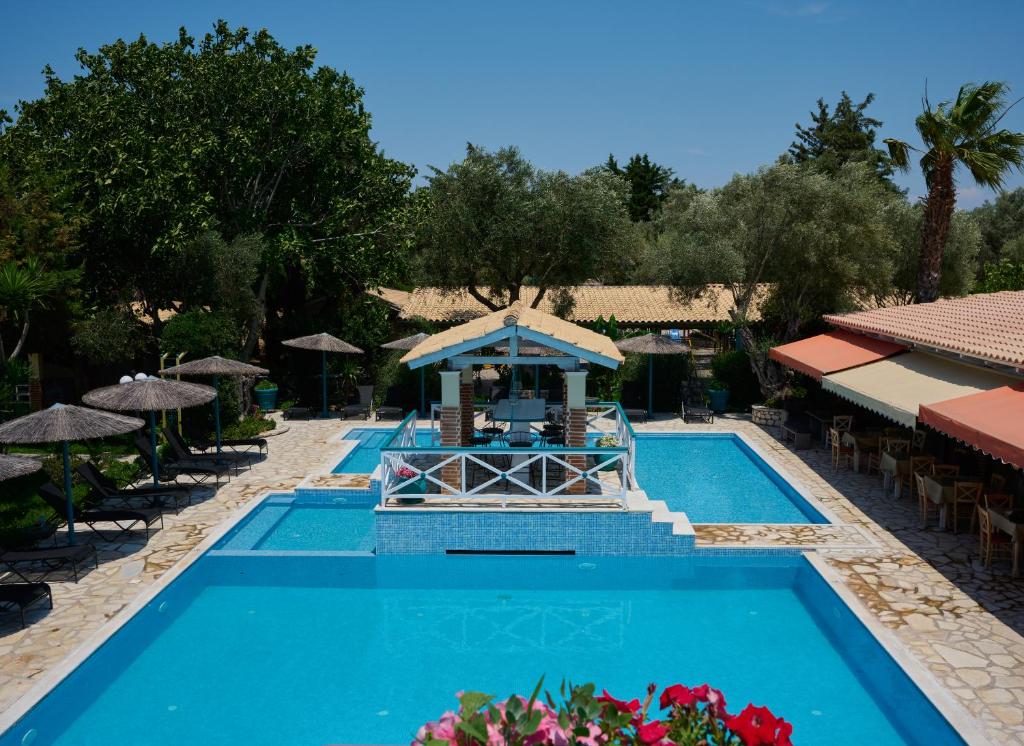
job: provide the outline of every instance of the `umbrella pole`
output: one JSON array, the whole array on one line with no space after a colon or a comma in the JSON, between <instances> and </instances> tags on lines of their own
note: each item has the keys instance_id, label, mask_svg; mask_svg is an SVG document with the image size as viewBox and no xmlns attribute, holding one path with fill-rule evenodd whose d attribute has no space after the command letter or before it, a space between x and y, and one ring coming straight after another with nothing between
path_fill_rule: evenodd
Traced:
<instances>
[{"instance_id":1,"label":"umbrella pole","mask_svg":"<svg viewBox=\"0 0 1024 746\"><path fill-rule=\"evenodd\" d=\"M151 448L153 456L152 470L153 474L153 481L155 486L159 486L159 459L157 443L156 422L156 411L150 410L150 432Z\"/></svg>"},{"instance_id":2,"label":"umbrella pole","mask_svg":"<svg viewBox=\"0 0 1024 746\"><path fill-rule=\"evenodd\" d=\"M71 469L70 448L69 441L62 441L62 449L64 476L64 485L67 504L67 515L68 541L69 545L74 544L74 510Z\"/></svg>"},{"instance_id":3,"label":"umbrella pole","mask_svg":"<svg viewBox=\"0 0 1024 746\"><path fill-rule=\"evenodd\" d=\"M221 440L221 423L219 398L218 377L213 375L213 386L216 393L213 401L214 405L215 426L216 440L216 451L219 455L222 451Z\"/></svg>"},{"instance_id":4,"label":"umbrella pole","mask_svg":"<svg viewBox=\"0 0 1024 746\"><path fill-rule=\"evenodd\" d=\"M649 390L648 397L648 415L649 417L653 416L653 354L648 354L648 386Z\"/></svg>"},{"instance_id":5,"label":"umbrella pole","mask_svg":"<svg viewBox=\"0 0 1024 746\"><path fill-rule=\"evenodd\" d=\"M420 416L426 416L425 393L425 367L420 367Z\"/></svg>"},{"instance_id":6,"label":"umbrella pole","mask_svg":"<svg viewBox=\"0 0 1024 746\"><path fill-rule=\"evenodd\" d=\"M322 417L326 418L328 415L327 392L327 358L326 351L322 351Z\"/></svg>"}]
</instances>

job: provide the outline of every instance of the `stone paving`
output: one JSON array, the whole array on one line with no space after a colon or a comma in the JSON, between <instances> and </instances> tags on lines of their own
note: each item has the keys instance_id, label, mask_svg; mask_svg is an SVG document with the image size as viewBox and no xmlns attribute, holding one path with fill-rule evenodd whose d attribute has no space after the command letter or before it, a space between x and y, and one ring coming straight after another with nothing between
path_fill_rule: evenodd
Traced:
<instances>
[{"instance_id":1,"label":"stone paving","mask_svg":"<svg viewBox=\"0 0 1024 746\"><path fill-rule=\"evenodd\" d=\"M937 686L954 696L984 731L988 743L1024 743L1024 580L1010 579L1007 563L987 571L978 564L976 537L918 528L916 507L906 496L900 501L882 492L880 480L846 470L833 472L828 453L822 450L793 451L768 432L742 419L721 418L713 425L685 425L676 417L636 426L637 431L739 431L836 519L830 526L695 525L699 546L796 546L820 553L862 603L933 674ZM31 611L27 630L5 620L0 629L0 712L25 693L45 671L51 669L125 607L243 505L269 491L287 491L298 485L353 488L367 483L365 475L325 475L325 466L346 450L331 438L351 425L334 420L293 423L291 429L271 440L269 457L191 507L165 517L165 527L147 542L99 543L100 568L85 572L78 584L51 577L56 609Z\"/></svg>"}]
</instances>

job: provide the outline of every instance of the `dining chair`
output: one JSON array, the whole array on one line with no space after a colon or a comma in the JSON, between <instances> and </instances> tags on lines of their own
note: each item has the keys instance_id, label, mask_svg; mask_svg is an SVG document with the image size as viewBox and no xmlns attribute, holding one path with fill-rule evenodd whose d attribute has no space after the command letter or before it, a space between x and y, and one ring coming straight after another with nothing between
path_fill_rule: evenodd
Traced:
<instances>
[{"instance_id":1,"label":"dining chair","mask_svg":"<svg viewBox=\"0 0 1024 746\"><path fill-rule=\"evenodd\" d=\"M924 449L927 433L923 430L918 430L913 432L912 437L912 449L916 452L922 452Z\"/></svg>"},{"instance_id":2,"label":"dining chair","mask_svg":"<svg viewBox=\"0 0 1024 746\"><path fill-rule=\"evenodd\" d=\"M912 456L910 460L910 473L916 475L918 474L923 475L930 473L931 467L935 460L933 456ZM911 484L911 498L913 498L917 489L917 480L913 480Z\"/></svg>"},{"instance_id":3,"label":"dining chair","mask_svg":"<svg viewBox=\"0 0 1024 746\"><path fill-rule=\"evenodd\" d=\"M848 469L852 463L854 448L842 444L842 432L834 427L829 429L829 434L832 456L832 463L834 470L838 470L840 464L845 463Z\"/></svg>"},{"instance_id":4,"label":"dining chair","mask_svg":"<svg viewBox=\"0 0 1024 746\"><path fill-rule=\"evenodd\" d=\"M986 499L981 504L977 506L977 514L979 529L979 552L984 567L989 568L993 559L997 554L1006 556L1008 558L1012 557L1012 537L993 527L989 511L990 506Z\"/></svg>"},{"instance_id":5,"label":"dining chair","mask_svg":"<svg viewBox=\"0 0 1024 746\"><path fill-rule=\"evenodd\" d=\"M959 476L959 466L951 464L943 464L933 463L931 469L932 475L938 478Z\"/></svg>"},{"instance_id":6,"label":"dining chair","mask_svg":"<svg viewBox=\"0 0 1024 746\"><path fill-rule=\"evenodd\" d=\"M833 428L846 433L852 429L853 415L835 415L833 418Z\"/></svg>"},{"instance_id":7,"label":"dining chair","mask_svg":"<svg viewBox=\"0 0 1024 746\"><path fill-rule=\"evenodd\" d=\"M961 506L966 510L964 517L971 516L970 529L973 533L976 518L978 514L976 507L982 504L982 484L978 482L955 482L953 488L953 500L951 505L952 515L952 530L954 534L958 533Z\"/></svg>"},{"instance_id":8,"label":"dining chair","mask_svg":"<svg viewBox=\"0 0 1024 746\"><path fill-rule=\"evenodd\" d=\"M990 474L988 485L996 493L1001 493L1004 491L1006 482L1006 477L997 473Z\"/></svg>"},{"instance_id":9,"label":"dining chair","mask_svg":"<svg viewBox=\"0 0 1024 746\"><path fill-rule=\"evenodd\" d=\"M916 489L918 497L920 521L920 525L922 529L927 528L928 518L929 512L934 508L938 514L940 508L931 501L927 493L924 481L924 475L918 472L913 472L912 477L916 485Z\"/></svg>"}]
</instances>

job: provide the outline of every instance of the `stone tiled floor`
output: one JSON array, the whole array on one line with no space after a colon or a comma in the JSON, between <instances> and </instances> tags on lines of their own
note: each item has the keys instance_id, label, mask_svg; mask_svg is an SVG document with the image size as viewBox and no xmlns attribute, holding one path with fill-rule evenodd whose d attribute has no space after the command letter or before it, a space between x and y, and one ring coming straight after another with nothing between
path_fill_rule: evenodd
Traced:
<instances>
[{"instance_id":1,"label":"stone tiled floor","mask_svg":"<svg viewBox=\"0 0 1024 746\"><path fill-rule=\"evenodd\" d=\"M812 495L838 519L833 526L696 526L700 546L795 546L819 552L864 604L980 723L991 743L1024 743L1024 581L1010 579L1005 564L988 573L978 564L975 537L917 528L916 508L907 497L898 501L883 493L878 480L847 471L834 472L824 450L792 451L766 432L741 419L721 419L714 425L684 425L675 417L637 426L637 431L704 430L741 432L775 463L806 493ZM147 542L100 543L100 568L86 573L78 584L54 580L55 610L32 612L26 631L9 622L0 628L0 711L8 707L32 685L196 546L238 508L265 492L291 489L336 457L340 446L330 439L351 424L331 420L294 423L289 431L271 440L270 457L178 516L166 515L166 527ZM312 477L307 486L362 487L365 477Z\"/></svg>"}]
</instances>

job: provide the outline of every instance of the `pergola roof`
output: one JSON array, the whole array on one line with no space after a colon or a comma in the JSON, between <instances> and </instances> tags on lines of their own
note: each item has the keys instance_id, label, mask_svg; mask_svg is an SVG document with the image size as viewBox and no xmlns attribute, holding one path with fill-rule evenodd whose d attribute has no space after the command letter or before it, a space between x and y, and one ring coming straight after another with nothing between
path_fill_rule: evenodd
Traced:
<instances>
[{"instance_id":1,"label":"pergola roof","mask_svg":"<svg viewBox=\"0 0 1024 746\"><path fill-rule=\"evenodd\" d=\"M433 335L404 356L401 360L414 369L483 347L492 346L504 340L519 339L544 345L563 354L615 369L625 358L608 337L528 306L518 300L509 307L469 321Z\"/></svg>"}]
</instances>

